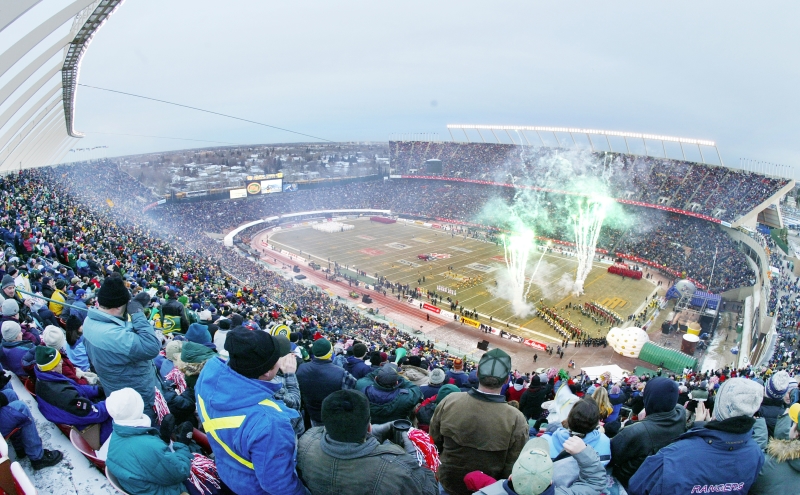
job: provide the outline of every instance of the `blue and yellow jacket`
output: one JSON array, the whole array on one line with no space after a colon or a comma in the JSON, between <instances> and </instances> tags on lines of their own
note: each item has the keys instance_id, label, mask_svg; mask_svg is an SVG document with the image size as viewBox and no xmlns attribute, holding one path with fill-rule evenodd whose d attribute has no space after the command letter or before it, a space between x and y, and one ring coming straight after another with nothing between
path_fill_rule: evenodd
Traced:
<instances>
[{"instance_id":1,"label":"blue and yellow jacket","mask_svg":"<svg viewBox=\"0 0 800 495\"><path fill-rule=\"evenodd\" d=\"M273 398L280 385L245 377L235 372L222 359L214 358L206 362L195 387L198 413L215 456L217 469L221 479L236 493L259 495L303 495L305 490L296 472L297 443L291 420L300 416L297 411L289 408L281 401Z\"/></svg>"}]
</instances>

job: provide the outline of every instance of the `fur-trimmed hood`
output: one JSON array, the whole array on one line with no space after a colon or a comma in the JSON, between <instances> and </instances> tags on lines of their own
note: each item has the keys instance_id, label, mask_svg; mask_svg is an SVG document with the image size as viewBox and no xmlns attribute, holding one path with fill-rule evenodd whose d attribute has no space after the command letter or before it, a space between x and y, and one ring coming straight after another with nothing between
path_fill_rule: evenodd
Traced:
<instances>
[{"instance_id":1,"label":"fur-trimmed hood","mask_svg":"<svg viewBox=\"0 0 800 495\"><path fill-rule=\"evenodd\" d=\"M767 453L773 457L779 462L788 462L796 471L800 471L800 440L786 440L770 439L768 446Z\"/></svg>"}]
</instances>

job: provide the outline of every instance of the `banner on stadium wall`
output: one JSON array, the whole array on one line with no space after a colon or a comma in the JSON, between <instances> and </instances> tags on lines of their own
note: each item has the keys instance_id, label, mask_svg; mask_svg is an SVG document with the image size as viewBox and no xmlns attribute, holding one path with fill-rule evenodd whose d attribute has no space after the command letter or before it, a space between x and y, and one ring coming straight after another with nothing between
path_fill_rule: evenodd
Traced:
<instances>
[{"instance_id":1,"label":"banner on stadium wall","mask_svg":"<svg viewBox=\"0 0 800 495\"><path fill-rule=\"evenodd\" d=\"M246 187L246 191L248 195L252 196L261 194L261 182L259 181L253 181L251 182L247 182Z\"/></svg>"},{"instance_id":2,"label":"banner on stadium wall","mask_svg":"<svg viewBox=\"0 0 800 495\"><path fill-rule=\"evenodd\" d=\"M524 340L520 337L516 335L511 335L509 339L510 340L513 342L520 343L524 342L522 341Z\"/></svg>"},{"instance_id":3,"label":"banner on stadium wall","mask_svg":"<svg viewBox=\"0 0 800 495\"><path fill-rule=\"evenodd\" d=\"M480 322L476 320L475 320L465 317L462 316L460 320L461 320L461 322L473 327L478 328L480 327Z\"/></svg>"},{"instance_id":4,"label":"banner on stadium wall","mask_svg":"<svg viewBox=\"0 0 800 495\"><path fill-rule=\"evenodd\" d=\"M435 306L428 304L429 303L424 303L423 305L423 309L430 311L434 313L439 314L441 311L441 309Z\"/></svg>"},{"instance_id":5,"label":"banner on stadium wall","mask_svg":"<svg viewBox=\"0 0 800 495\"><path fill-rule=\"evenodd\" d=\"M527 346L531 347L536 350L545 351L547 347L545 344L535 341L532 339L528 339L523 342L525 346Z\"/></svg>"},{"instance_id":6,"label":"banner on stadium wall","mask_svg":"<svg viewBox=\"0 0 800 495\"><path fill-rule=\"evenodd\" d=\"M157 205L161 205L166 203L166 198L165 198L158 200L156 203Z\"/></svg>"},{"instance_id":7,"label":"banner on stadium wall","mask_svg":"<svg viewBox=\"0 0 800 495\"><path fill-rule=\"evenodd\" d=\"M496 328L490 327L490 333L491 333L495 335L500 335L501 330Z\"/></svg>"},{"instance_id":8,"label":"banner on stadium wall","mask_svg":"<svg viewBox=\"0 0 800 495\"><path fill-rule=\"evenodd\" d=\"M241 189L232 189L229 191L230 197L230 199L237 199L246 198L248 194L248 190L245 188Z\"/></svg>"},{"instance_id":9,"label":"banner on stadium wall","mask_svg":"<svg viewBox=\"0 0 800 495\"><path fill-rule=\"evenodd\" d=\"M261 194L279 193L283 191L283 184L282 179L278 178L279 179L274 179L264 180L260 181L261 190Z\"/></svg>"}]
</instances>

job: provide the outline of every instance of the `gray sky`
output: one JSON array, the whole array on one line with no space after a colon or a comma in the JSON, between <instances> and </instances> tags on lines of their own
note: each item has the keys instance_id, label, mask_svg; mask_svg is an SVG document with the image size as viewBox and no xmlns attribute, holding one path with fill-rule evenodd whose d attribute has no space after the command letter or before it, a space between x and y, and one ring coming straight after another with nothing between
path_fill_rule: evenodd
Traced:
<instances>
[{"instance_id":1,"label":"gray sky","mask_svg":"<svg viewBox=\"0 0 800 495\"><path fill-rule=\"evenodd\" d=\"M800 59L795 55L800 44L800 2L692 1L648 2L634 1L565 1L561 2L441 0L390 2L376 1L128 0L94 38L82 65L80 82L211 109L335 140L386 141L391 133L426 132L449 138L445 124L462 123L574 126L702 138L716 141L727 165L737 165L741 156L794 166L800 157L797 135L800 128ZM211 143L98 134L93 131L175 137L235 143L264 143L308 140L279 131L82 87L78 91L76 128L88 134L76 147L110 146L93 152L92 157L207 146ZM69 153L64 161L88 158L88 153Z\"/></svg>"}]
</instances>

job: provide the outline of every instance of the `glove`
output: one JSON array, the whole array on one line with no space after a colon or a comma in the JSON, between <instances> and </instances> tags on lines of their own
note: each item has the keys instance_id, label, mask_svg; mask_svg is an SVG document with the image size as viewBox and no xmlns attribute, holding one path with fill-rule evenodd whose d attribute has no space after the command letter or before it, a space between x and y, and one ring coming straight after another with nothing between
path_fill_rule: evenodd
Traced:
<instances>
[{"instance_id":1,"label":"glove","mask_svg":"<svg viewBox=\"0 0 800 495\"><path fill-rule=\"evenodd\" d=\"M373 425L372 424L371 433L381 444L388 439L389 441L392 434L392 422L388 422L383 424Z\"/></svg>"},{"instance_id":2,"label":"glove","mask_svg":"<svg viewBox=\"0 0 800 495\"><path fill-rule=\"evenodd\" d=\"M169 444L172 439L172 434L175 429L175 424L176 422L174 416L171 414L167 414L163 419L160 426L160 436L163 441Z\"/></svg>"},{"instance_id":3,"label":"glove","mask_svg":"<svg viewBox=\"0 0 800 495\"><path fill-rule=\"evenodd\" d=\"M79 368L75 368L76 377L79 379L83 378L84 376L84 372Z\"/></svg>"},{"instance_id":4,"label":"glove","mask_svg":"<svg viewBox=\"0 0 800 495\"><path fill-rule=\"evenodd\" d=\"M8 405L9 401L5 394L0 393L0 408L4 407L4 406Z\"/></svg>"},{"instance_id":5,"label":"glove","mask_svg":"<svg viewBox=\"0 0 800 495\"><path fill-rule=\"evenodd\" d=\"M145 307L149 306L151 299L150 294L144 291L140 291L133 299L133 300L138 302L138 303L144 307Z\"/></svg>"},{"instance_id":6,"label":"glove","mask_svg":"<svg viewBox=\"0 0 800 495\"><path fill-rule=\"evenodd\" d=\"M69 405L73 408L73 412L76 416L83 417L88 415L92 411L93 403L87 399L83 398L78 398L69 402Z\"/></svg>"},{"instance_id":7,"label":"glove","mask_svg":"<svg viewBox=\"0 0 800 495\"><path fill-rule=\"evenodd\" d=\"M179 425L175 434L177 442L182 443L186 445L190 445L193 438L193 432L194 428L190 422L187 421Z\"/></svg>"},{"instance_id":8,"label":"glove","mask_svg":"<svg viewBox=\"0 0 800 495\"><path fill-rule=\"evenodd\" d=\"M143 312L143 306L135 299L128 301L127 308L127 312L132 315L138 313Z\"/></svg>"},{"instance_id":9,"label":"glove","mask_svg":"<svg viewBox=\"0 0 800 495\"><path fill-rule=\"evenodd\" d=\"M93 385L97 385L99 381L98 377L95 373L91 372L83 372L82 375L88 382L89 384Z\"/></svg>"},{"instance_id":10,"label":"glove","mask_svg":"<svg viewBox=\"0 0 800 495\"><path fill-rule=\"evenodd\" d=\"M416 456L416 452L417 450L415 445L409 438L407 431L402 432L403 444L404 449L408 455Z\"/></svg>"}]
</instances>

